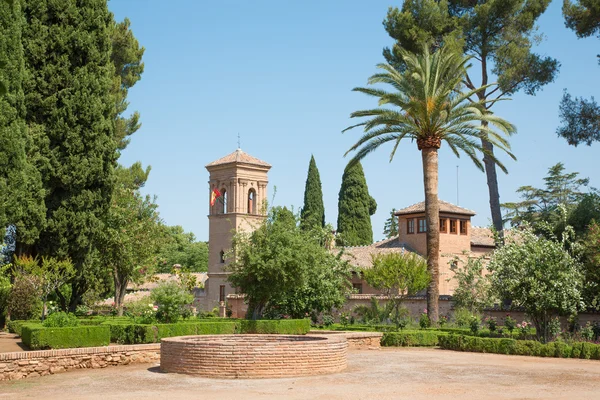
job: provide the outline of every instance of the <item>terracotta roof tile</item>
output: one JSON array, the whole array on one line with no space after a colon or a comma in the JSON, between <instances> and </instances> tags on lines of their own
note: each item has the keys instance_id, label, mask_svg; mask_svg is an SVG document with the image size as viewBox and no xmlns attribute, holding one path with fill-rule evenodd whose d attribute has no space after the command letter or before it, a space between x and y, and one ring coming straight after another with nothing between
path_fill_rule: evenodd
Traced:
<instances>
[{"instance_id":1,"label":"terracotta roof tile","mask_svg":"<svg viewBox=\"0 0 600 400\"><path fill-rule=\"evenodd\" d=\"M471 227L470 233L471 237L471 246L495 246L494 238L491 229L483 227Z\"/></svg>"},{"instance_id":2,"label":"terracotta roof tile","mask_svg":"<svg viewBox=\"0 0 600 400\"><path fill-rule=\"evenodd\" d=\"M477 214L473 211L453 204L439 199L440 212L444 212L474 216ZM425 202L423 201L396 211L393 215L402 215L425 212Z\"/></svg>"},{"instance_id":3,"label":"terracotta roof tile","mask_svg":"<svg viewBox=\"0 0 600 400\"><path fill-rule=\"evenodd\" d=\"M244 152L240 149L238 149L232 153L210 163L206 165L207 169L209 167L226 164L233 163L240 163L258 165L266 167L271 167L271 165L266 162L252 156Z\"/></svg>"},{"instance_id":4,"label":"terracotta roof tile","mask_svg":"<svg viewBox=\"0 0 600 400\"><path fill-rule=\"evenodd\" d=\"M370 245L338 248L334 248L332 252L338 252L342 249L342 259L347 261L352 265L364 268L372 268L372 255L393 253L416 252L406 244L399 241L398 236L377 242Z\"/></svg>"}]
</instances>

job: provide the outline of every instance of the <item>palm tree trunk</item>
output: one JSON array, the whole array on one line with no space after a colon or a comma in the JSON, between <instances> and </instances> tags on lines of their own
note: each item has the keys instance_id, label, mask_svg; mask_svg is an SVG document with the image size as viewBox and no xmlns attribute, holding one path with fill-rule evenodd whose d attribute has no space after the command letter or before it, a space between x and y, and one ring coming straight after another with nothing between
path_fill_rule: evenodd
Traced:
<instances>
[{"instance_id":1,"label":"palm tree trunk","mask_svg":"<svg viewBox=\"0 0 600 400\"><path fill-rule=\"evenodd\" d=\"M503 230L503 224L500 203L500 199L496 168L496 164L490 155L493 155L493 145L489 142L483 139L482 140L482 145L485 150L489 152L489 154L484 154L483 161L485 168L486 175L489 194L489 200L493 226L496 231L501 234Z\"/></svg>"},{"instance_id":2,"label":"palm tree trunk","mask_svg":"<svg viewBox=\"0 0 600 400\"><path fill-rule=\"evenodd\" d=\"M436 324L438 320L439 308L438 303L439 299L439 213L438 190L438 149L435 147L426 147L421 149L423 170L425 198L425 212L427 227L426 231L427 247L427 268L430 275L430 282L427 291L427 306L428 316L432 324Z\"/></svg>"}]
</instances>

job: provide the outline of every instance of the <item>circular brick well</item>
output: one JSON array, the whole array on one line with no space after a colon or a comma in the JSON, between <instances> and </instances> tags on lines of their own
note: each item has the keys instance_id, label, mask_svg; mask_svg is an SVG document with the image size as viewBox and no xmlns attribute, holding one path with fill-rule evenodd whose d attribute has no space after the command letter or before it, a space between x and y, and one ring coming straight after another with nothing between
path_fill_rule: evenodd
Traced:
<instances>
[{"instance_id":1,"label":"circular brick well","mask_svg":"<svg viewBox=\"0 0 600 400\"><path fill-rule=\"evenodd\" d=\"M167 338L161 340L160 370L166 372L170 372L217 378L267 378L325 374L339 372L346 368L348 344L345 337L336 335L324 336L300 335L202 335Z\"/></svg>"}]
</instances>

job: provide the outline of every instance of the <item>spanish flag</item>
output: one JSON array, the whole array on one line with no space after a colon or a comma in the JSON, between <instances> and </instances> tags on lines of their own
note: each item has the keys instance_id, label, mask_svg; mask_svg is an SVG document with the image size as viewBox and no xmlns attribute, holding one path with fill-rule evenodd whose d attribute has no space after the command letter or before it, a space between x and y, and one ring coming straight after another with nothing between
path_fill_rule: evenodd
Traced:
<instances>
[{"instance_id":1,"label":"spanish flag","mask_svg":"<svg viewBox=\"0 0 600 400\"><path fill-rule=\"evenodd\" d=\"M210 205L213 206L217 198L218 198L222 195L221 194L219 190L215 188L211 193L211 196Z\"/></svg>"}]
</instances>

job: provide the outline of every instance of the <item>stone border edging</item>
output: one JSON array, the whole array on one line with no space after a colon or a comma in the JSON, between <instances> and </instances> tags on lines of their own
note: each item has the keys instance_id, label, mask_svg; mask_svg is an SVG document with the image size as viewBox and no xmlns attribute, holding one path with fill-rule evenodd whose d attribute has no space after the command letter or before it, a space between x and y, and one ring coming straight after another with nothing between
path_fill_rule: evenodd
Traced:
<instances>
[{"instance_id":1,"label":"stone border edging","mask_svg":"<svg viewBox=\"0 0 600 400\"><path fill-rule=\"evenodd\" d=\"M75 348L63 349L45 350L25 351L0 353L0 361L6 361L24 359L28 359L48 357L57 357L75 355L82 355L99 354L121 352L127 352L149 350L160 350L160 343L154 343L150 344L126 345L93 347Z\"/></svg>"}]
</instances>

